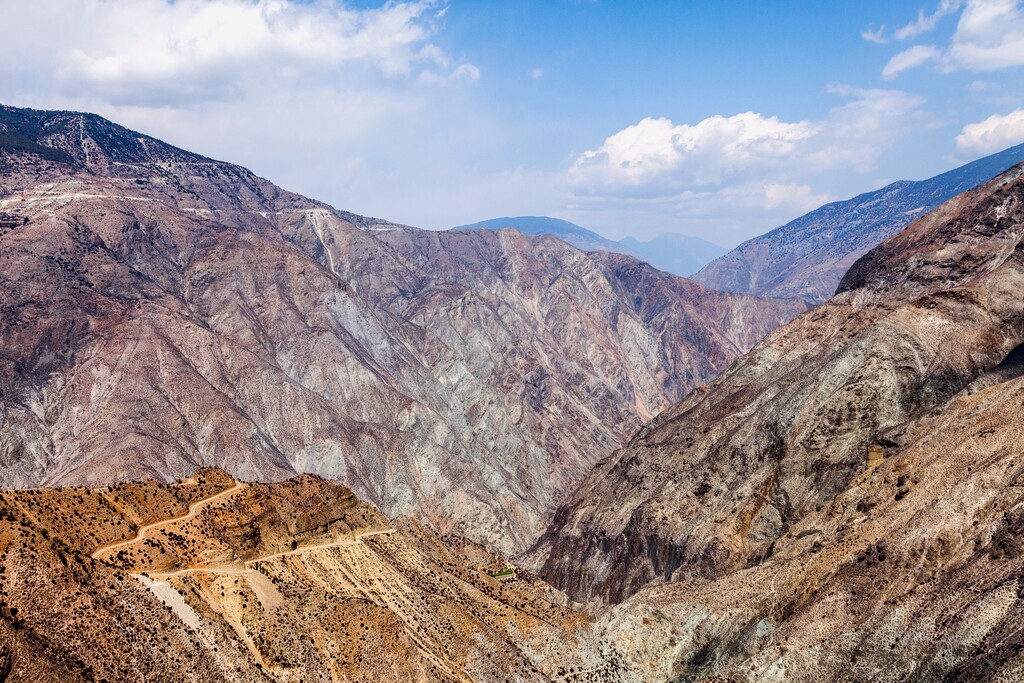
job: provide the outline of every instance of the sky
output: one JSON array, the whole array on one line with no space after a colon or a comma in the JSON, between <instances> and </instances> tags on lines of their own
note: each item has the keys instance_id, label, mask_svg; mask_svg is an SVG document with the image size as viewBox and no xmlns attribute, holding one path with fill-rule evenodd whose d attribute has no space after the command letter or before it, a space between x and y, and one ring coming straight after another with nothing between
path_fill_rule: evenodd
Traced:
<instances>
[{"instance_id":1,"label":"sky","mask_svg":"<svg viewBox=\"0 0 1024 683\"><path fill-rule=\"evenodd\" d=\"M1024 0L691 1L521 0L388 2L316 0L0 0L0 102L17 106L86 110L193 151L247 166L277 184L350 211L435 230L507 215L550 215L573 221L614 239L680 232L731 247L830 201L844 199L900 179L923 179L1024 140Z\"/></svg>"}]
</instances>

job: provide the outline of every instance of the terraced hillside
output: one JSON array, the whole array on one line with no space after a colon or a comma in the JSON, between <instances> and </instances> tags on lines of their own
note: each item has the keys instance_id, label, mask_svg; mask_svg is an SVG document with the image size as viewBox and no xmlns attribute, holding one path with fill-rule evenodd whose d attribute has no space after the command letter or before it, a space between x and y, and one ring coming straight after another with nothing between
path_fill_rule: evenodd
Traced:
<instances>
[{"instance_id":1,"label":"terraced hillside","mask_svg":"<svg viewBox=\"0 0 1024 683\"><path fill-rule=\"evenodd\" d=\"M568 607L559 593L479 546L457 538L443 539L406 517L390 522L343 486L306 475L278 484L245 484L218 470L202 470L194 477L168 485L141 483L98 488L38 489L0 492L0 640L10 661L9 681L412 681L628 681L615 655L598 643L585 616Z\"/></svg>"}]
</instances>

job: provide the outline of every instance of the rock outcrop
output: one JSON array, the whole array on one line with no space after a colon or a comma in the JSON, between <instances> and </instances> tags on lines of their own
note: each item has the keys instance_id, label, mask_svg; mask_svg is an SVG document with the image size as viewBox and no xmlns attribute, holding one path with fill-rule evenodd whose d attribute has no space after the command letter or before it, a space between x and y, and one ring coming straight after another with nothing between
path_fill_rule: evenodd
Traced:
<instances>
[{"instance_id":1,"label":"rock outcrop","mask_svg":"<svg viewBox=\"0 0 1024 683\"><path fill-rule=\"evenodd\" d=\"M0 402L0 482L9 487L56 483L97 484L148 478L169 481L203 466L218 466L249 480L279 480L306 471L344 482L390 516L412 513L443 533L455 531L509 554L535 540L561 499L597 460L624 442L640 424L719 372L770 330L805 307L713 292L620 255L586 254L550 237L530 238L514 231L432 233L350 214L282 190L244 169L184 151L92 115L0 108Z\"/></svg>"},{"instance_id":2,"label":"rock outcrop","mask_svg":"<svg viewBox=\"0 0 1024 683\"><path fill-rule=\"evenodd\" d=\"M1016 167L987 184L942 205L863 257L848 271L834 299L776 331L730 369L643 428L630 444L599 465L557 515L538 552L548 552L542 575L579 600L620 603L603 616L604 635L623 650L644 680L818 681L823 680L1018 680L1024 670L1024 601L1021 597L1020 509L1024 502L1024 362L1024 167Z\"/></svg>"},{"instance_id":3,"label":"rock outcrop","mask_svg":"<svg viewBox=\"0 0 1024 683\"><path fill-rule=\"evenodd\" d=\"M765 234L749 240L727 254L711 262L693 277L699 282L713 289L782 298L800 298L816 305L830 298L847 269L862 255L909 224L913 220L955 196L985 182L1024 159L1024 145L1019 145L923 181L899 181L848 200L828 204Z\"/></svg>"}]
</instances>

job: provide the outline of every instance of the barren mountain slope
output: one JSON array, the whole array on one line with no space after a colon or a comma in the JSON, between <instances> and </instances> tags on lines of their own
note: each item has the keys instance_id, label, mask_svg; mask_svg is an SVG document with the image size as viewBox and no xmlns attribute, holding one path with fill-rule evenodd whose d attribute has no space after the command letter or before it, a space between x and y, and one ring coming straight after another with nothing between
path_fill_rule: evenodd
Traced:
<instances>
[{"instance_id":1,"label":"barren mountain slope","mask_svg":"<svg viewBox=\"0 0 1024 683\"><path fill-rule=\"evenodd\" d=\"M342 481L390 515L413 512L443 532L454 530L509 553L533 541L566 491L581 479L592 463L622 443L638 425L720 371L770 329L803 309L799 306L711 292L623 257L584 254L551 238L527 238L515 232L431 233L347 214L275 187L244 169L191 154L90 115L0 108L0 296L0 482L8 486L177 477L212 464L249 479L273 480L308 471Z\"/></svg>"},{"instance_id":2,"label":"barren mountain slope","mask_svg":"<svg viewBox=\"0 0 1024 683\"><path fill-rule=\"evenodd\" d=\"M602 636L620 647L643 681L679 680L782 681L1018 681L1024 679L1024 465L1024 380L1018 367L1016 379L958 397L938 416L924 418L907 429L905 447L884 447L868 458L847 488L827 504L791 524L767 560L713 579L695 578L643 590L602 617Z\"/></svg>"},{"instance_id":3,"label":"barren mountain slope","mask_svg":"<svg viewBox=\"0 0 1024 683\"><path fill-rule=\"evenodd\" d=\"M342 486L308 475L277 484L245 484L218 470L202 470L194 477L171 485L127 484L101 488L38 489L0 492L0 664L8 681L390 681L629 681L611 651L597 642L585 618L564 605L564 597L479 546L454 538L442 539L407 518L389 521Z\"/></svg>"},{"instance_id":4,"label":"barren mountain slope","mask_svg":"<svg viewBox=\"0 0 1024 683\"><path fill-rule=\"evenodd\" d=\"M1019 145L923 181L898 181L878 190L860 195L849 200L830 203L765 234L750 240L709 264L693 277L699 282L715 289L784 298L802 298L816 305L831 297L844 273L863 254L903 228L913 220L958 194L983 183L1024 159L1024 145Z\"/></svg>"},{"instance_id":5,"label":"barren mountain slope","mask_svg":"<svg viewBox=\"0 0 1024 683\"><path fill-rule=\"evenodd\" d=\"M874 653L866 661L885 667L881 651L894 642L882 625L906 625L906 649L931 643L932 629L948 629L956 653L932 651L940 669L958 666L999 627L1018 638L1016 592L999 615L988 614L970 635L956 631L956 611L973 600L1001 600L1002 579L1021 569L1017 550L991 550L1013 526L1022 492L1020 348L1024 338L1024 178L1018 166L983 187L955 198L872 251L853 267L833 300L774 332L724 374L645 426L630 444L599 465L559 512L542 545L549 553L542 575L577 598L619 601L654 583L679 582L636 595L622 611L625 620L644 606L677 604L663 614L670 634L659 644L676 654L688 677L715 665L761 681L748 667L768 676L770 660L743 661L772 644L776 655L798 649L786 663L806 680L820 680L858 659L858 648ZM975 594L947 583L976 578ZM772 633L802 634L796 644ZM915 589L931 577L943 582Z\"/></svg>"}]
</instances>

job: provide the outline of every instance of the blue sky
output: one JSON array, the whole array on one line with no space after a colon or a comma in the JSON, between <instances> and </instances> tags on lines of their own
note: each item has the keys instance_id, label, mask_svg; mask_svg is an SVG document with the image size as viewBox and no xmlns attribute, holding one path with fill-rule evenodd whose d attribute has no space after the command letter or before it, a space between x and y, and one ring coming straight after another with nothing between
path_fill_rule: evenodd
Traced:
<instances>
[{"instance_id":1,"label":"blue sky","mask_svg":"<svg viewBox=\"0 0 1024 683\"><path fill-rule=\"evenodd\" d=\"M731 246L831 200L845 198L897 179L925 177L1024 140L1024 9L1017 0L930 0L926 2L627 2L589 1L401 3L265 0L0 0L0 16L22 28L0 48L0 101L24 106L87 109L193 150L246 165L279 184L349 210L434 229L505 214L546 214L567 218L614 238L680 231Z\"/></svg>"}]
</instances>

